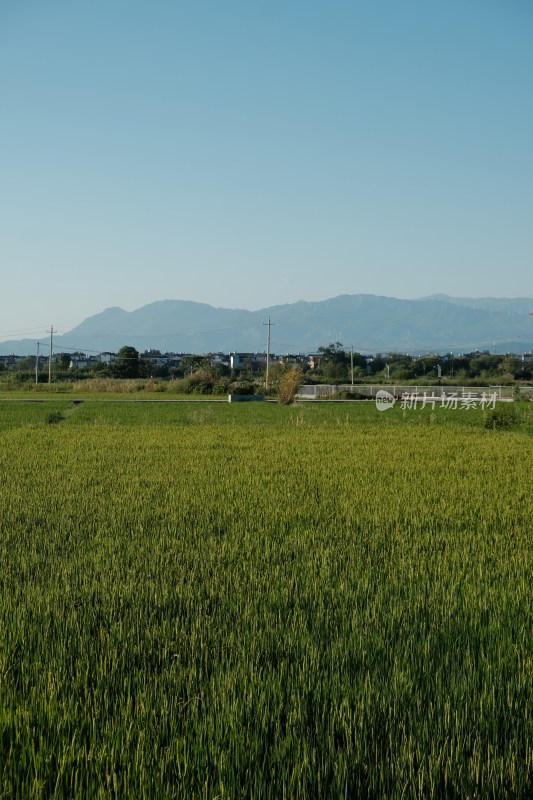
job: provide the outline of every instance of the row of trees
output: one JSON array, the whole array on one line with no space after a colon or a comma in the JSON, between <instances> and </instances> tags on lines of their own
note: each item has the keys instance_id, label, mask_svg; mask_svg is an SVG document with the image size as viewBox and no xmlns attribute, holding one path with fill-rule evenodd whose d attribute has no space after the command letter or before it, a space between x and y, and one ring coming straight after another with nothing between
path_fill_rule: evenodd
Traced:
<instances>
[{"instance_id":1,"label":"row of trees","mask_svg":"<svg viewBox=\"0 0 533 800\"><path fill-rule=\"evenodd\" d=\"M319 348L310 360L303 356L297 364L304 382L346 384L367 382L371 380L390 382L418 381L431 383L439 380L502 384L533 379L533 363L512 355L500 355L480 352L463 355L433 355L413 356L397 353L380 354L369 356L346 350L339 341ZM91 377L127 379L148 378L165 379L170 378L183 380L190 390L211 391L216 385L223 393L231 381L238 380L258 381L263 378L246 365L232 372L227 364L214 362L211 355L187 355L175 366L157 364L154 358L141 356L133 346L123 346L112 363L95 362L88 368L72 370L69 355L63 354L53 368L54 380ZM277 385L294 364L287 359L281 359L270 365L269 373L272 385ZM13 371L21 378L31 379L35 372L35 357L30 356L18 361ZM48 369L43 359L42 370Z\"/></svg>"},{"instance_id":2,"label":"row of trees","mask_svg":"<svg viewBox=\"0 0 533 800\"><path fill-rule=\"evenodd\" d=\"M313 376L329 383L350 383L352 378L352 364L354 382L361 383L373 378L396 382L417 380L421 382L441 379L454 380L476 381L488 383L508 383L518 380L529 381L533 379L533 363L525 361L515 355L499 355L486 352L477 352L464 355L455 355L451 353L443 355L432 354L417 356L397 353L379 354L372 356L366 356L356 352L347 352L341 343L337 342L318 349L318 364L312 372Z\"/></svg>"},{"instance_id":3,"label":"row of trees","mask_svg":"<svg viewBox=\"0 0 533 800\"><path fill-rule=\"evenodd\" d=\"M230 375L230 369L223 364L213 365L209 356L189 355L182 358L178 366L174 367L155 363L154 359L150 357L143 357L134 347L124 346L119 351L115 360L109 363L94 360L89 366L78 369L71 366L71 358L69 354L64 353L54 362L52 371L55 379L82 379L86 377L96 377L126 379L149 378L178 378L193 374L201 370L208 371L212 375ZM35 374L36 356L28 356L18 360L10 371L16 373L20 376L27 376L30 380ZM41 374L48 371L48 362L46 357L41 357L39 365ZM5 365L0 360L0 371L8 371Z\"/></svg>"}]
</instances>

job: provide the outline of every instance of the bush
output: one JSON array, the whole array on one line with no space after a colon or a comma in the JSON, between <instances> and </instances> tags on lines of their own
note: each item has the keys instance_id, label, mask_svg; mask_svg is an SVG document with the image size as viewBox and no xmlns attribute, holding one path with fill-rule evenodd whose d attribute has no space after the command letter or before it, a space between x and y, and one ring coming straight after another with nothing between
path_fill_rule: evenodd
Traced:
<instances>
[{"instance_id":1,"label":"bush","mask_svg":"<svg viewBox=\"0 0 533 800\"><path fill-rule=\"evenodd\" d=\"M521 423L521 416L519 410L512 404L499 403L495 408L486 414L485 419L485 427L489 429L506 429L515 427Z\"/></svg>"},{"instance_id":2,"label":"bush","mask_svg":"<svg viewBox=\"0 0 533 800\"><path fill-rule=\"evenodd\" d=\"M362 394L359 392L354 392L347 390L341 390L334 395L334 399L347 400L367 400L372 399L367 395Z\"/></svg>"},{"instance_id":3,"label":"bush","mask_svg":"<svg viewBox=\"0 0 533 800\"><path fill-rule=\"evenodd\" d=\"M215 395L223 395L228 393L229 381L221 378L213 385L212 393Z\"/></svg>"},{"instance_id":4,"label":"bush","mask_svg":"<svg viewBox=\"0 0 533 800\"><path fill-rule=\"evenodd\" d=\"M298 366L294 366L283 375L280 382L278 390L279 401L286 405L289 405L294 403L296 395L304 379L303 370Z\"/></svg>"},{"instance_id":5,"label":"bush","mask_svg":"<svg viewBox=\"0 0 533 800\"><path fill-rule=\"evenodd\" d=\"M247 395L254 395L256 392L256 384L252 382L248 381L235 381L230 383L228 387L228 394Z\"/></svg>"}]
</instances>

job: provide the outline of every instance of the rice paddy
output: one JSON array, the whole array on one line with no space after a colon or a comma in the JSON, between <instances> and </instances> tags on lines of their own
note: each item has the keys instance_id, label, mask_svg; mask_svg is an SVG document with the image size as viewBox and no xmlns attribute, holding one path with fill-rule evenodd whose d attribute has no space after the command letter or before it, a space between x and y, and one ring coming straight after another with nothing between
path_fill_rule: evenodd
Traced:
<instances>
[{"instance_id":1,"label":"rice paddy","mask_svg":"<svg viewBox=\"0 0 533 800\"><path fill-rule=\"evenodd\" d=\"M531 419L512 430L486 430L482 411L377 412L373 404L328 404L287 407L271 404L78 403L56 397L48 403L0 403L0 798L443 798L526 798L533 795L533 519Z\"/></svg>"}]
</instances>

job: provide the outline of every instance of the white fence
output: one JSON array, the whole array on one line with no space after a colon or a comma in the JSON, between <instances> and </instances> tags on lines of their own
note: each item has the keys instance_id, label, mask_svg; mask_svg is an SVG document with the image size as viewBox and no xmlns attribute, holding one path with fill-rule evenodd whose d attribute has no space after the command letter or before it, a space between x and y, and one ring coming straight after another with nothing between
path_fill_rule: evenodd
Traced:
<instances>
[{"instance_id":1,"label":"white fence","mask_svg":"<svg viewBox=\"0 0 533 800\"><path fill-rule=\"evenodd\" d=\"M463 386L439 385L435 386L395 384L391 383L380 385L375 384L367 385L302 385L295 398L299 400L317 400L331 398L341 392L347 392L355 395L360 399L374 399L378 390L385 390L398 399L405 393L412 395L417 394L423 397L424 393L435 396L449 395L451 391L464 394L470 393L471 397L496 394L498 400L513 400L514 386ZM533 399L533 386L520 387L521 396Z\"/></svg>"}]
</instances>

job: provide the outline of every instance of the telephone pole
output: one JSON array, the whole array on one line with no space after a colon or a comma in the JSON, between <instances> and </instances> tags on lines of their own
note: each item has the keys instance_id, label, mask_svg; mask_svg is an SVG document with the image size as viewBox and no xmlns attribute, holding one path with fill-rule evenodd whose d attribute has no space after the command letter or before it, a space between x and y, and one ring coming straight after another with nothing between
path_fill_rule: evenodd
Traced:
<instances>
[{"instance_id":1,"label":"telephone pole","mask_svg":"<svg viewBox=\"0 0 533 800\"><path fill-rule=\"evenodd\" d=\"M37 345L37 349L35 367L35 381L36 385L38 384L38 380L39 360L39 351L40 343L38 340Z\"/></svg>"},{"instance_id":2,"label":"telephone pole","mask_svg":"<svg viewBox=\"0 0 533 800\"><path fill-rule=\"evenodd\" d=\"M48 368L48 384L51 384L52 356L53 348L53 336L54 330L53 325L51 325L50 334L50 348Z\"/></svg>"},{"instance_id":3,"label":"telephone pole","mask_svg":"<svg viewBox=\"0 0 533 800\"><path fill-rule=\"evenodd\" d=\"M267 325L267 347L266 364L265 387L267 394L269 389L269 374L270 352L271 321L270 315L267 323L263 323L263 325Z\"/></svg>"}]
</instances>

